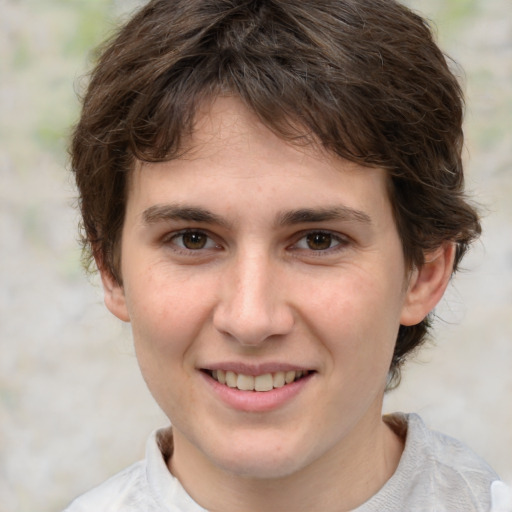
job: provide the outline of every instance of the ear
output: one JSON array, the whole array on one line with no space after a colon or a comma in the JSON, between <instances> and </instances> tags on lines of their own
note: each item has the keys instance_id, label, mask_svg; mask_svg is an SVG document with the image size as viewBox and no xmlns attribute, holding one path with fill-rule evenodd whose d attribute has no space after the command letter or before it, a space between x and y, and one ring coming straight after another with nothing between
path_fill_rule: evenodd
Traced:
<instances>
[{"instance_id":1,"label":"ear","mask_svg":"<svg viewBox=\"0 0 512 512\"><path fill-rule=\"evenodd\" d=\"M414 269L410 278L401 317L401 324L407 326L415 325L421 322L434 308L443 296L450 279L452 272L455 253L455 244L451 242L447 242L437 249L425 254L425 263L419 268Z\"/></svg>"},{"instance_id":2,"label":"ear","mask_svg":"<svg viewBox=\"0 0 512 512\"><path fill-rule=\"evenodd\" d=\"M125 295L123 286L115 279L109 271L99 266L101 279L102 281L104 293L104 301L109 311L121 320L129 323L130 319L126 303Z\"/></svg>"}]
</instances>

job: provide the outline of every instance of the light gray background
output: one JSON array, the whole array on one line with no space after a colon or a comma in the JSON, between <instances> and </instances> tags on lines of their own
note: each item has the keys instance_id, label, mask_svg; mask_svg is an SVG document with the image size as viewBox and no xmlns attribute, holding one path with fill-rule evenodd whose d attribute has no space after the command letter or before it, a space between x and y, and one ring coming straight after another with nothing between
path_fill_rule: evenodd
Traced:
<instances>
[{"instance_id":1,"label":"light gray background","mask_svg":"<svg viewBox=\"0 0 512 512\"><path fill-rule=\"evenodd\" d=\"M0 0L0 512L59 511L70 499L143 455L145 439L152 429L165 423L140 377L131 345L129 328L107 315L96 278L91 284L81 271L76 241L76 214L72 208L74 192L66 170L66 131L76 118L77 106L74 89L80 90L84 70L90 66L86 51L112 29L114 21L137 2L100 0ZM387 397L385 410L419 411L430 425L466 441L512 482L512 186L512 12L510 0L410 0L410 4L436 21L442 46L467 70L464 82L468 97L466 158L469 184L479 202L487 205L483 237L463 266L468 270L457 276L437 314L444 319L436 327L436 344L424 349L406 371L401 388Z\"/></svg>"}]
</instances>

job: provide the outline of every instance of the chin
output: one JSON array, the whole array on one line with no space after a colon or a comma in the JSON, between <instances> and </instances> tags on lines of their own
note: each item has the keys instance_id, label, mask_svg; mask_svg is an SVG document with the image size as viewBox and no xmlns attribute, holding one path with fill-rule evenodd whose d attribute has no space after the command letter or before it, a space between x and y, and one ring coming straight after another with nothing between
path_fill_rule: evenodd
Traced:
<instances>
[{"instance_id":1,"label":"chin","mask_svg":"<svg viewBox=\"0 0 512 512\"><path fill-rule=\"evenodd\" d=\"M292 443L287 444L266 438L266 440L252 438L244 443L239 443L232 438L221 454L218 450L210 457L214 465L227 472L250 479L273 479L284 478L302 469L307 463L303 458L304 450Z\"/></svg>"}]
</instances>

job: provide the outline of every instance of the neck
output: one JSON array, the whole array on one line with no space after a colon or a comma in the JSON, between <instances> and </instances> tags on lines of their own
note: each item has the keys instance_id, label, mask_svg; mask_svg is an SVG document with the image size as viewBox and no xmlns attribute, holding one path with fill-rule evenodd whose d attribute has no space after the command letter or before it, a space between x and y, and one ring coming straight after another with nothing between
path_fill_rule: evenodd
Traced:
<instances>
[{"instance_id":1,"label":"neck","mask_svg":"<svg viewBox=\"0 0 512 512\"><path fill-rule=\"evenodd\" d=\"M204 458L192 453L195 449L179 432L175 432L175 452L169 463L170 470L196 502L211 512L252 512L293 510L297 512L308 512L315 510L338 512L352 510L371 498L390 478L398 465L403 449L403 441L380 419L372 423L358 425L342 445L336 447L317 460L293 474L274 479L250 478L220 469ZM187 461L187 465L180 462Z\"/></svg>"}]
</instances>

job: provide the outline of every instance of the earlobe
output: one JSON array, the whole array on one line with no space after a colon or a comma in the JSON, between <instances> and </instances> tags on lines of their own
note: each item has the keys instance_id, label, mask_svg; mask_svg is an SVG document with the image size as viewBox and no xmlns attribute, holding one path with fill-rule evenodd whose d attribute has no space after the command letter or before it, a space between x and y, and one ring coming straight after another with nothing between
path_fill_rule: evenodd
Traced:
<instances>
[{"instance_id":1,"label":"earlobe","mask_svg":"<svg viewBox=\"0 0 512 512\"><path fill-rule=\"evenodd\" d=\"M129 322L130 318L128 313L123 286L106 270L100 270L100 272L104 293L104 301L109 311L121 320L125 322Z\"/></svg>"},{"instance_id":2,"label":"earlobe","mask_svg":"<svg viewBox=\"0 0 512 512\"><path fill-rule=\"evenodd\" d=\"M414 269L410 278L401 317L401 324L408 326L415 325L421 322L434 308L443 296L450 279L452 272L455 253L455 244L451 242L444 244L437 249L425 255L425 263L419 268Z\"/></svg>"}]
</instances>

